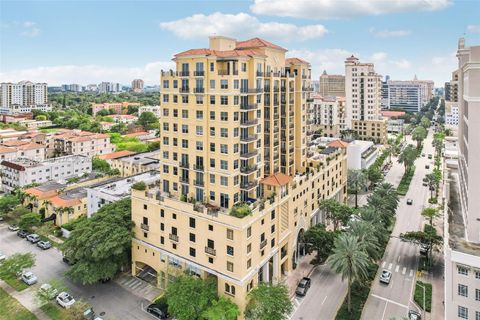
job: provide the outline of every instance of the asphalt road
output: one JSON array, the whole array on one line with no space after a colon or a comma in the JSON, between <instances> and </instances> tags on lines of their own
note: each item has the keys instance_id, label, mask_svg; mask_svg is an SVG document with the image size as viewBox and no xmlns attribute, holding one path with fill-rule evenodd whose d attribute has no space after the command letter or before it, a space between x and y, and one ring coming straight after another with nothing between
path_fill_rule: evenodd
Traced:
<instances>
[{"instance_id":1,"label":"asphalt road","mask_svg":"<svg viewBox=\"0 0 480 320\"><path fill-rule=\"evenodd\" d=\"M97 315L102 313L102 318L106 320L122 319L145 320L155 319L143 310L141 306L146 306L149 302L142 298L135 295L112 281L104 284L100 284L84 286L65 279L64 274L69 266L62 261L62 255L60 251L54 248L44 251L24 239L17 236L15 232L9 231L5 223L0 223L0 251L8 256L17 253L33 252L36 256L36 265L30 270L37 276L39 280L37 284L27 289L32 292L42 284L48 282L52 279L63 278L65 284L75 299L82 299L92 306Z\"/></svg>"},{"instance_id":2,"label":"asphalt road","mask_svg":"<svg viewBox=\"0 0 480 320\"><path fill-rule=\"evenodd\" d=\"M416 170L407 195L402 197L397 211L395 227L380 265L379 271L372 285L369 297L363 310L362 319L368 320L373 319L379 320L406 317L410 308L419 311L413 302L412 294L415 284L415 273L417 268L419 256L419 247L413 244L401 241L398 237L403 232L421 230L424 220L420 213L427 204L429 193L428 187L422 186L422 180L433 168L433 159L429 160L427 155L435 153L431 144L433 136L431 132L424 142L424 152L427 156L418 158L415 163ZM397 185L403 173L403 166L395 163L386 178ZM379 283L379 276L384 268L392 272L392 278L389 286ZM406 205L406 199L413 199L413 205ZM430 169L425 168L426 163L430 165Z\"/></svg>"}]
</instances>

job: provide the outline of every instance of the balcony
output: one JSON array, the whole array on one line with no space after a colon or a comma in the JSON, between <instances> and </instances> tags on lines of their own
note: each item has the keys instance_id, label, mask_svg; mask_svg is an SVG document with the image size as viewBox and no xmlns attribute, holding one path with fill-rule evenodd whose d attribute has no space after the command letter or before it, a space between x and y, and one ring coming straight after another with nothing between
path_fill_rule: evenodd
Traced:
<instances>
[{"instance_id":1,"label":"balcony","mask_svg":"<svg viewBox=\"0 0 480 320\"><path fill-rule=\"evenodd\" d=\"M203 173L204 169L204 165L194 164L193 166L193 170L198 171L202 171Z\"/></svg>"},{"instance_id":2,"label":"balcony","mask_svg":"<svg viewBox=\"0 0 480 320\"><path fill-rule=\"evenodd\" d=\"M240 167L240 171L242 175L243 174L247 175L255 172L258 168L258 166L257 165L253 165L251 166L244 166Z\"/></svg>"},{"instance_id":3,"label":"balcony","mask_svg":"<svg viewBox=\"0 0 480 320\"><path fill-rule=\"evenodd\" d=\"M243 182L240 184L240 188L244 190L250 190L254 188L258 185L258 182L256 181L245 181L247 182Z\"/></svg>"},{"instance_id":4,"label":"balcony","mask_svg":"<svg viewBox=\"0 0 480 320\"><path fill-rule=\"evenodd\" d=\"M302 79L308 79L308 76L306 75L302 75Z\"/></svg>"},{"instance_id":5,"label":"balcony","mask_svg":"<svg viewBox=\"0 0 480 320\"><path fill-rule=\"evenodd\" d=\"M207 246L205 246L205 253L206 253L212 256L216 256L216 250L213 248L211 248Z\"/></svg>"},{"instance_id":6,"label":"balcony","mask_svg":"<svg viewBox=\"0 0 480 320\"><path fill-rule=\"evenodd\" d=\"M263 77L264 75L265 74L261 71L256 71L256 76L259 77Z\"/></svg>"},{"instance_id":7,"label":"balcony","mask_svg":"<svg viewBox=\"0 0 480 320\"><path fill-rule=\"evenodd\" d=\"M141 229L145 231L149 231L149 225L144 223L141 223L140 226Z\"/></svg>"},{"instance_id":8,"label":"balcony","mask_svg":"<svg viewBox=\"0 0 480 320\"><path fill-rule=\"evenodd\" d=\"M187 162L182 161L180 162L179 163L179 167L183 168L187 168L188 169L189 167L189 163Z\"/></svg>"},{"instance_id":9,"label":"balcony","mask_svg":"<svg viewBox=\"0 0 480 320\"><path fill-rule=\"evenodd\" d=\"M240 158L243 159L248 159L253 157L257 155L258 154L258 150L252 150L254 151L246 152L241 152L240 154Z\"/></svg>"},{"instance_id":10,"label":"balcony","mask_svg":"<svg viewBox=\"0 0 480 320\"><path fill-rule=\"evenodd\" d=\"M247 92L248 93L254 94L257 93L262 93L263 91L263 89L261 88L249 88Z\"/></svg>"},{"instance_id":11,"label":"balcony","mask_svg":"<svg viewBox=\"0 0 480 320\"><path fill-rule=\"evenodd\" d=\"M197 77L203 77L205 75L205 71L194 71L194 76Z\"/></svg>"},{"instance_id":12,"label":"balcony","mask_svg":"<svg viewBox=\"0 0 480 320\"><path fill-rule=\"evenodd\" d=\"M202 88L194 88L194 93L204 93L205 89L206 88L200 87Z\"/></svg>"},{"instance_id":13,"label":"balcony","mask_svg":"<svg viewBox=\"0 0 480 320\"><path fill-rule=\"evenodd\" d=\"M254 135L242 136L240 137L240 141L246 143L252 142L257 140L258 139L258 135L256 134L252 134Z\"/></svg>"},{"instance_id":14,"label":"balcony","mask_svg":"<svg viewBox=\"0 0 480 320\"><path fill-rule=\"evenodd\" d=\"M187 184L189 184L189 179L186 177L179 177L179 179L180 183Z\"/></svg>"},{"instance_id":15,"label":"balcony","mask_svg":"<svg viewBox=\"0 0 480 320\"><path fill-rule=\"evenodd\" d=\"M179 77L188 77L190 74L190 72L188 71L179 71L178 74Z\"/></svg>"},{"instance_id":16,"label":"balcony","mask_svg":"<svg viewBox=\"0 0 480 320\"><path fill-rule=\"evenodd\" d=\"M169 233L171 234L169 234L169 239L175 242L179 242L179 238L178 235L174 234Z\"/></svg>"},{"instance_id":17,"label":"balcony","mask_svg":"<svg viewBox=\"0 0 480 320\"><path fill-rule=\"evenodd\" d=\"M266 239L260 242L260 250L262 250L267 244L267 240Z\"/></svg>"},{"instance_id":18,"label":"balcony","mask_svg":"<svg viewBox=\"0 0 480 320\"><path fill-rule=\"evenodd\" d=\"M223 76L230 75L230 71L228 70L218 70L218 75Z\"/></svg>"},{"instance_id":19,"label":"balcony","mask_svg":"<svg viewBox=\"0 0 480 320\"><path fill-rule=\"evenodd\" d=\"M254 103L255 104L241 104L240 106L240 110L245 111L256 110L258 108L258 104Z\"/></svg>"},{"instance_id":20,"label":"balcony","mask_svg":"<svg viewBox=\"0 0 480 320\"><path fill-rule=\"evenodd\" d=\"M182 93L189 93L190 89L189 91L189 87L182 87L178 90Z\"/></svg>"},{"instance_id":21,"label":"balcony","mask_svg":"<svg viewBox=\"0 0 480 320\"><path fill-rule=\"evenodd\" d=\"M241 127L250 127L258 124L258 119L241 119L240 124Z\"/></svg>"},{"instance_id":22,"label":"balcony","mask_svg":"<svg viewBox=\"0 0 480 320\"><path fill-rule=\"evenodd\" d=\"M194 180L194 185L200 187L204 187L204 181L202 180Z\"/></svg>"}]
</instances>

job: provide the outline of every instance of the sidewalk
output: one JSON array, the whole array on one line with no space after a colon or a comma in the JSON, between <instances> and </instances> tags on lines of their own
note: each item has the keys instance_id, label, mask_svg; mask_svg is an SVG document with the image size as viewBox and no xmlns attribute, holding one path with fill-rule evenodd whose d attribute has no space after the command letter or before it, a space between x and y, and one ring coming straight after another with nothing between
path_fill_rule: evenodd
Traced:
<instances>
[{"instance_id":1,"label":"sidewalk","mask_svg":"<svg viewBox=\"0 0 480 320\"><path fill-rule=\"evenodd\" d=\"M4 290L11 296L15 299L28 310L34 314L39 320L50 320L50 317L45 314L39 307L36 303L31 288L28 288L20 292L18 292L7 284L4 281L0 280L0 287Z\"/></svg>"},{"instance_id":2,"label":"sidewalk","mask_svg":"<svg viewBox=\"0 0 480 320\"><path fill-rule=\"evenodd\" d=\"M300 280L304 277L308 277L312 272L315 266L310 263L316 256L312 254L308 254L300 259L300 263L297 265L296 269L290 272L287 277L284 284L288 287L290 298L294 297L296 288Z\"/></svg>"}]
</instances>

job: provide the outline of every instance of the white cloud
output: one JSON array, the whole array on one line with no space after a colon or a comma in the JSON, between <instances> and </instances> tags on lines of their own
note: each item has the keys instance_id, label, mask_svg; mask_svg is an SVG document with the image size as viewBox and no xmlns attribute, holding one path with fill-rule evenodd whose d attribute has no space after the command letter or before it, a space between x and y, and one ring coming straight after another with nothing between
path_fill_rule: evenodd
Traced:
<instances>
[{"instance_id":1,"label":"white cloud","mask_svg":"<svg viewBox=\"0 0 480 320\"><path fill-rule=\"evenodd\" d=\"M381 38L400 37L406 36L411 34L411 30L390 30L386 29L382 30L378 30L373 27L369 29L369 32L376 37Z\"/></svg>"},{"instance_id":2,"label":"white cloud","mask_svg":"<svg viewBox=\"0 0 480 320\"><path fill-rule=\"evenodd\" d=\"M261 22L255 17L245 13L231 14L226 14L217 12L209 15L197 14L181 19L173 21L160 23L161 28L172 32L176 35L185 39L189 39L214 35L221 35L235 37L243 39L256 36L279 39L287 41L294 40L298 40L302 41L321 37L328 32L324 26L319 24L302 26L298 26L290 23L266 22Z\"/></svg>"},{"instance_id":3,"label":"white cloud","mask_svg":"<svg viewBox=\"0 0 480 320\"><path fill-rule=\"evenodd\" d=\"M40 29L36 27L31 27L33 28L28 28L21 32L20 33L21 36L30 37L35 37L39 35L40 35Z\"/></svg>"},{"instance_id":4,"label":"white cloud","mask_svg":"<svg viewBox=\"0 0 480 320\"><path fill-rule=\"evenodd\" d=\"M451 2L451 0L349 0L254 0L254 4L249 8L256 14L295 17L299 18L318 19L346 18L355 16L376 15L404 12L421 11L431 11L445 9Z\"/></svg>"},{"instance_id":5,"label":"white cloud","mask_svg":"<svg viewBox=\"0 0 480 320\"><path fill-rule=\"evenodd\" d=\"M50 85L58 85L68 83L76 83L83 84L98 83L105 81L119 82L123 84L129 84L134 78L140 78L144 80L146 84L159 84L160 80L160 71L172 69L176 66L170 61L155 61L140 67L107 67L95 65L64 65L32 68L28 69L14 70L0 73L0 80L7 82L17 82L23 80L28 80L40 82L46 82Z\"/></svg>"},{"instance_id":6,"label":"white cloud","mask_svg":"<svg viewBox=\"0 0 480 320\"><path fill-rule=\"evenodd\" d=\"M387 56L388 56L387 53L383 52L375 52L377 53L373 53L368 60L374 62L380 62L386 60Z\"/></svg>"},{"instance_id":7,"label":"white cloud","mask_svg":"<svg viewBox=\"0 0 480 320\"><path fill-rule=\"evenodd\" d=\"M467 31L473 33L480 33L480 25L468 25L467 27Z\"/></svg>"},{"instance_id":8,"label":"white cloud","mask_svg":"<svg viewBox=\"0 0 480 320\"><path fill-rule=\"evenodd\" d=\"M398 67L398 68L403 69L409 69L411 66L411 62L409 60L405 59L401 59L396 61L392 61L390 62Z\"/></svg>"}]
</instances>

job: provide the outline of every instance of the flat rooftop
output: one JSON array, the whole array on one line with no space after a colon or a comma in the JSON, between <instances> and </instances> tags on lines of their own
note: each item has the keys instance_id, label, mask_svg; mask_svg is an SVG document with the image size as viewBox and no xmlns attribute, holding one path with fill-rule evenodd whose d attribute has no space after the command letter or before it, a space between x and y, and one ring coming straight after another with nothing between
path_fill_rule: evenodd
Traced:
<instances>
[{"instance_id":1,"label":"flat rooftop","mask_svg":"<svg viewBox=\"0 0 480 320\"><path fill-rule=\"evenodd\" d=\"M159 163L160 151L156 151L140 153L133 155L126 156L119 158L115 159L118 161L133 163L142 165L146 165L154 163Z\"/></svg>"},{"instance_id":2,"label":"flat rooftop","mask_svg":"<svg viewBox=\"0 0 480 320\"><path fill-rule=\"evenodd\" d=\"M138 182L144 182L148 185L160 180L160 172L153 170L154 171L149 171L132 176L122 178L116 177L114 181L105 181L94 186L90 186L89 189L91 189L116 197L125 197L129 195L131 190L132 185Z\"/></svg>"}]
</instances>

